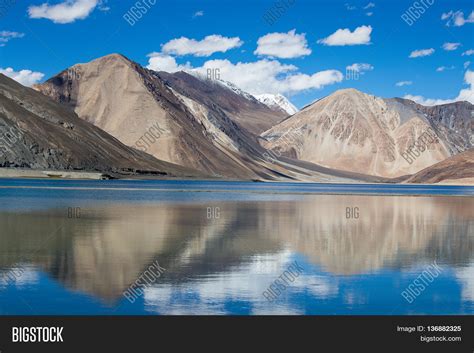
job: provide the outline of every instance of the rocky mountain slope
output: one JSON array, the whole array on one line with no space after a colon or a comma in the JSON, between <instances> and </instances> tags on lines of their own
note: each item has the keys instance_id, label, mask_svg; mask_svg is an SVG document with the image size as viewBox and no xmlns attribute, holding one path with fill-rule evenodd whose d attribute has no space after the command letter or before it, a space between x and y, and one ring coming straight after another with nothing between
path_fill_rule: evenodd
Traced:
<instances>
[{"instance_id":1,"label":"rocky mountain slope","mask_svg":"<svg viewBox=\"0 0 474 353\"><path fill-rule=\"evenodd\" d=\"M417 113L425 116L432 124L438 128L438 132L444 141L446 141L452 154L456 154L464 151L474 146L474 106L470 103L465 101L435 106L424 106L409 100L403 99L395 99L414 110Z\"/></svg>"},{"instance_id":2,"label":"rocky mountain slope","mask_svg":"<svg viewBox=\"0 0 474 353\"><path fill-rule=\"evenodd\" d=\"M258 135L272 127L287 117L288 113L279 107L264 104L255 97L248 93L243 91L232 83L226 81L214 79L209 79L198 74L191 75L184 72L179 72L172 74L160 71L157 75L170 87L175 90L180 91L180 94L199 102L204 103L212 108L216 106L227 114L230 119L238 124L252 134Z\"/></svg>"},{"instance_id":3,"label":"rocky mountain slope","mask_svg":"<svg viewBox=\"0 0 474 353\"><path fill-rule=\"evenodd\" d=\"M461 153L425 169L407 179L406 183L420 183L429 184L436 183L474 185L474 149Z\"/></svg>"},{"instance_id":4,"label":"rocky mountain slope","mask_svg":"<svg viewBox=\"0 0 474 353\"><path fill-rule=\"evenodd\" d=\"M431 108L421 106L413 102L400 99L383 99L351 89L337 91L337 92L308 106L298 113L262 134L262 146L293 158L297 158L331 168L385 177L394 178L412 174L472 147L472 130L474 106L466 102ZM285 137L290 132L299 132L300 138L289 143ZM413 150L420 145L420 151ZM427 135L435 138L427 139Z\"/></svg>"},{"instance_id":5,"label":"rocky mountain slope","mask_svg":"<svg viewBox=\"0 0 474 353\"><path fill-rule=\"evenodd\" d=\"M183 167L160 161L145 153L126 146L105 132L91 124L78 118L74 112L32 89L24 87L12 79L0 74L0 167L43 169L87 171L97 171L120 175L132 175L141 173L166 176L202 176L202 174Z\"/></svg>"}]
</instances>

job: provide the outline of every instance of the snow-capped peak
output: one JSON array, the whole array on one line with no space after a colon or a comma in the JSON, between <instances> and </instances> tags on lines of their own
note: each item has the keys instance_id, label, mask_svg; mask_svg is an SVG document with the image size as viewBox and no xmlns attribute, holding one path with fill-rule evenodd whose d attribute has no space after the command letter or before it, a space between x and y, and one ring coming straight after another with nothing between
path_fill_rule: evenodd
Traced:
<instances>
[{"instance_id":1,"label":"snow-capped peak","mask_svg":"<svg viewBox=\"0 0 474 353\"><path fill-rule=\"evenodd\" d=\"M238 87L234 84L228 81L220 80L215 81L222 85L233 91L233 92L246 98L247 99L251 100L255 99L255 97L248 93L244 91Z\"/></svg>"},{"instance_id":2,"label":"snow-capped peak","mask_svg":"<svg viewBox=\"0 0 474 353\"><path fill-rule=\"evenodd\" d=\"M280 94L262 94L260 95L256 95L255 98L264 104L273 109L281 109L290 115L294 115L299 111L287 98Z\"/></svg>"},{"instance_id":3,"label":"snow-capped peak","mask_svg":"<svg viewBox=\"0 0 474 353\"><path fill-rule=\"evenodd\" d=\"M293 115L300 111L287 99L287 98L280 94L269 94L253 95L239 88L238 86L231 82L218 79L214 79L210 82L220 85L249 100L254 101L256 100L274 110L281 110L285 112L290 115ZM192 75L198 79L207 81L209 80L206 75L196 70L188 70L187 73Z\"/></svg>"},{"instance_id":4,"label":"snow-capped peak","mask_svg":"<svg viewBox=\"0 0 474 353\"><path fill-rule=\"evenodd\" d=\"M190 70L185 72L203 81L206 81L214 83L226 88L241 96L245 97L247 99L251 100L255 100L256 98L252 95L244 91L231 82L222 80L220 79L214 79L210 80L207 76L207 75L203 73L196 70Z\"/></svg>"}]
</instances>

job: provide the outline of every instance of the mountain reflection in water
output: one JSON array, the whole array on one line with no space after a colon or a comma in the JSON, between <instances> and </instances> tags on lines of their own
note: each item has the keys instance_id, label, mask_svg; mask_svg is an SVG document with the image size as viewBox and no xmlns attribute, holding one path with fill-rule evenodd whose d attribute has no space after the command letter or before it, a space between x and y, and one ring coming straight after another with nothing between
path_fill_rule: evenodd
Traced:
<instances>
[{"instance_id":1,"label":"mountain reflection in water","mask_svg":"<svg viewBox=\"0 0 474 353\"><path fill-rule=\"evenodd\" d=\"M54 207L44 210L0 210L1 235L0 240L0 270L4 272L19 266L25 266L26 273L14 284L0 284L0 305L6 313L28 313L11 303L14 293L24 293L37 313L75 313L82 300L92 300L103 310L88 309L84 314L107 313L122 313L120 307L127 308L127 313L194 314L214 314L237 313L246 314L369 313L438 313L436 308L454 313L474 313L474 197L440 197L329 195L302 195L271 200L229 201L224 198L205 202L168 202L81 204L80 219L68 218L64 207ZM424 268L435 261L446 271L411 306L399 295ZM134 305L127 303L122 294L155 260L167 270ZM268 303L261 293L296 259L306 270L274 303ZM61 309L54 308L54 299L46 296L52 282L58 283L64 292ZM208 218L208 207L219 207L219 218ZM358 207L359 218L347 218L346 210Z\"/></svg>"}]
</instances>

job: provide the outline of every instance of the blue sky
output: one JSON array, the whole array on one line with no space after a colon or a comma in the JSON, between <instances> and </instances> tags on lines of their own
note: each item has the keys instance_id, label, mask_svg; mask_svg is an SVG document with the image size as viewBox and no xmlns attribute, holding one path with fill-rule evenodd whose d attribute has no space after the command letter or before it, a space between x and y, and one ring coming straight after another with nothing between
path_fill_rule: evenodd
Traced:
<instances>
[{"instance_id":1,"label":"blue sky","mask_svg":"<svg viewBox=\"0 0 474 353\"><path fill-rule=\"evenodd\" d=\"M253 94L270 93L281 93L289 97L294 104L301 107L338 89L351 87L383 97L408 96L427 104L463 99L473 102L474 71L474 6L471 0L429 0L417 1L419 17L412 11L407 24L401 17L415 2L408 0L370 0L362 1L310 0L244 1L218 0L138 0L145 12L139 19L129 11L137 1L61 0L17 1L0 19L0 71L26 84L40 82L70 66L112 53L120 53L145 66L155 69L175 70L185 68L205 72L207 68L219 68L221 79L231 81ZM279 3L283 8L281 15L272 23L264 20L264 16Z\"/></svg>"}]
</instances>

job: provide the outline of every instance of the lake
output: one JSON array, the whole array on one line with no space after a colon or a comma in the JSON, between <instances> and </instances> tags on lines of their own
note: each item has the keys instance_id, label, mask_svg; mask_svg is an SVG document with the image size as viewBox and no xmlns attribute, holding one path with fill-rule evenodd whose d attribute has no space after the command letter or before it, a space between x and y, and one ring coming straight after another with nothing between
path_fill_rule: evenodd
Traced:
<instances>
[{"instance_id":1,"label":"lake","mask_svg":"<svg viewBox=\"0 0 474 353\"><path fill-rule=\"evenodd\" d=\"M200 181L82 181L2 179L0 186L0 315L145 315L190 314L246 315L271 314L309 315L474 314L474 187L378 185L342 185ZM154 264L159 264L162 272L151 280L144 280L143 273ZM141 290L131 301L123 295L138 278ZM298 271L289 271L296 263Z\"/></svg>"}]
</instances>

